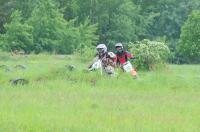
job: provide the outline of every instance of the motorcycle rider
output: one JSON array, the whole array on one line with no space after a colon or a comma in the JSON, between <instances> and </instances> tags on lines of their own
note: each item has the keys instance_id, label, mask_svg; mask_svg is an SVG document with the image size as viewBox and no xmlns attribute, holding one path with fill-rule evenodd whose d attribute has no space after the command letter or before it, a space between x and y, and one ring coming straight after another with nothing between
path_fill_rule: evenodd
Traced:
<instances>
[{"instance_id":1,"label":"motorcycle rider","mask_svg":"<svg viewBox=\"0 0 200 132\"><path fill-rule=\"evenodd\" d=\"M116 54L115 52L117 59L117 63L122 69L122 70L126 72L124 68L124 66L128 63L128 59L135 59L135 58L132 54L127 51L124 50L122 43L117 43L115 44ZM137 78L137 73L135 69L131 66L131 68L130 72L133 77Z\"/></svg>"},{"instance_id":2,"label":"motorcycle rider","mask_svg":"<svg viewBox=\"0 0 200 132\"><path fill-rule=\"evenodd\" d=\"M99 44L98 46L97 44L96 51L97 49L97 54L93 62L94 63L90 65L88 69L89 71L94 70L95 70L101 67L103 71L109 75L114 75L115 73L114 69L116 65L116 55L112 52L108 52L107 50L107 46L104 44Z\"/></svg>"}]
</instances>

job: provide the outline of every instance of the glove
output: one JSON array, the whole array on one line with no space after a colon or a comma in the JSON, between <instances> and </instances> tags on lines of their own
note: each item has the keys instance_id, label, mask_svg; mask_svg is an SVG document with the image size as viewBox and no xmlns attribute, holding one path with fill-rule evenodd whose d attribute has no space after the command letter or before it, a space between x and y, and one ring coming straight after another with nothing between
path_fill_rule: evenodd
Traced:
<instances>
[{"instance_id":1,"label":"glove","mask_svg":"<svg viewBox=\"0 0 200 132\"><path fill-rule=\"evenodd\" d=\"M130 59L133 60L137 59L138 58L134 56L134 57Z\"/></svg>"}]
</instances>

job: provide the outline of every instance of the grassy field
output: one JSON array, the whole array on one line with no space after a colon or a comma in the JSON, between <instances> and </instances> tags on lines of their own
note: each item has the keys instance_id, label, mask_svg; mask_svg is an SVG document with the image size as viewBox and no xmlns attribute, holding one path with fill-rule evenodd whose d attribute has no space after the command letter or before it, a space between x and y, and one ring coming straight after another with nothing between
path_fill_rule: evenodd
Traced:
<instances>
[{"instance_id":1,"label":"grassy field","mask_svg":"<svg viewBox=\"0 0 200 132\"><path fill-rule=\"evenodd\" d=\"M0 55L0 65L5 65L9 67L6 71L4 67L0 67L0 132L32 131L37 132L53 132L57 131L76 132L161 132L200 132L200 65L170 65L165 69L157 71L147 72L139 71L139 78L135 80L129 75L119 72L117 77L101 76L99 72L86 73L82 71L87 64L80 61L76 62L71 56L50 56L46 55L32 56L10 57L6 55ZM30 84L13 86L8 81L17 77L21 77L28 80ZM72 64L77 68L73 71L69 71L65 65ZM18 64L24 64L27 68L23 70L14 68Z\"/></svg>"}]
</instances>

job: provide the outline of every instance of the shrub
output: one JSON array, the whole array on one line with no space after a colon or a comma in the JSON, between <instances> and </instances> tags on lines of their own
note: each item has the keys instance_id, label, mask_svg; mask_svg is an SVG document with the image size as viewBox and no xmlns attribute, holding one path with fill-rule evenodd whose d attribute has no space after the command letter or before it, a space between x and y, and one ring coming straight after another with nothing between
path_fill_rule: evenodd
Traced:
<instances>
[{"instance_id":1,"label":"shrub","mask_svg":"<svg viewBox=\"0 0 200 132\"><path fill-rule=\"evenodd\" d=\"M160 67L161 66L165 63L170 54L170 51L168 47L165 43L154 41L146 40L144 40L139 42L133 43L131 43L130 42L129 47L131 51L136 57L135 63L135 67L141 69L153 70Z\"/></svg>"}]
</instances>

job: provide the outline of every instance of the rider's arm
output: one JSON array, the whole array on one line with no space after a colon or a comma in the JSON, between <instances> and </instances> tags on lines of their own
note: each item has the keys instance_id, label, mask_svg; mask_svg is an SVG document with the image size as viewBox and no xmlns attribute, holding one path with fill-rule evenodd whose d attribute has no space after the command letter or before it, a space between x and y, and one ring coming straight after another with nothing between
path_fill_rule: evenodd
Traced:
<instances>
[{"instance_id":1,"label":"rider's arm","mask_svg":"<svg viewBox=\"0 0 200 132\"><path fill-rule=\"evenodd\" d=\"M117 58L116 60L116 58L114 59L113 60L111 64L111 66L116 67Z\"/></svg>"},{"instance_id":2,"label":"rider's arm","mask_svg":"<svg viewBox=\"0 0 200 132\"><path fill-rule=\"evenodd\" d=\"M126 51L126 56L130 59L134 59L134 58L133 54L130 53Z\"/></svg>"},{"instance_id":3,"label":"rider's arm","mask_svg":"<svg viewBox=\"0 0 200 132\"><path fill-rule=\"evenodd\" d=\"M113 60L113 66L116 67L117 59L117 58L116 56Z\"/></svg>"}]
</instances>

